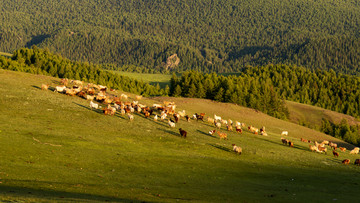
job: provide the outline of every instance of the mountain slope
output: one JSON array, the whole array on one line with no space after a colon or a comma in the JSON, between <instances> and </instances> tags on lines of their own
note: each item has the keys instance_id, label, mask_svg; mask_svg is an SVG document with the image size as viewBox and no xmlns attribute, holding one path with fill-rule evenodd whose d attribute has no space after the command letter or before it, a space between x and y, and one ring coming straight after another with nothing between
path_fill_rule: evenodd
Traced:
<instances>
[{"instance_id":1,"label":"mountain slope","mask_svg":"<svg viewBox=\"0 0 360 203\"><path fill-rule=\"evenodd\" d=\"M295 124L273 118L244 107L198 99L172 98L145 98L140 102L149 105L167 100L176 101L178 110L185 109L187 113L204 112L211 117L215 113L225 118L229 118L259 127L266 126L268 137L251 134L245 130L242 136L233 132L228 132L228 140L219 140L218 136L210 136L207 132L214 128L208 124L193 120L189 123L182 119L173 130L165 122L146 119L141 115L136 114L133 122L122 116L105 116L99 111L88 109L88 101L75 97L71 97L50 91L42 91L38 87L45 82L53 86L58 83L58 79L40 75L0 70L0 104L1 108L0 121L0 166L0 201L55 201L68 202L72 201L95 202L99 201L126 202L154 201L158 202L189 201L224 202L244 201L251 202L268 201L287 202L291 201L302 202L310 197L315 201L355 201L356 197L359 167L353 165L345 166L340 163L342 159L349 158L353 162L359 156L340 152L340 158L333 158L331 154L318 154L309 151L308 144L299 141L300 136L314 140L330 139L342 146L352 148L352 146L320 133ZM289 138L295 142L294 148L282 145L279 133L283 130L289 130ZM243 148L243 154L239 156L230 150L233 143ZM179 137L177 128L182 128L189 132L186 139ZM134 95L129 94L132 100ZM113 94L123 93L118 91Z\"/></svg>"}]
</instances>

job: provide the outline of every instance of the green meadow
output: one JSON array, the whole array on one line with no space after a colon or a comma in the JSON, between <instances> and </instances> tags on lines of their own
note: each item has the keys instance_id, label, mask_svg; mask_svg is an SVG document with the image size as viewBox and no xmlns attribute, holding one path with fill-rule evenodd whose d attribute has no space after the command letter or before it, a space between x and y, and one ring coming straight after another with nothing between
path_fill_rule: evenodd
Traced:
<instances>
[{"instance_id":1,"label":"green meadow","mask_svg":"<svg viewBox=\"0 0 360 203\"><path fill-rule=\"evenodd\" d=\"M174 101L179 111L184 109L188 115L201 112L211 117L215 114L225 119L230 119L258 127L265 126L268 136L255 135L244 129L243 134L228 132L223 128L219 131L228 133L228 140L220 140L218 135L211 135L207 133L215 127L205 122L192 120L188 122L182 118L175 128L170 128L165 121L155 121L135 112L135 120L130 122L125 115L105 116L101 110L90 110L88 101L77 97L73 97L40 88L42 84L49 84L53 87L59 84L59 79L46 76L0 70L0 201L5 202L149 202L239 202L357 202L360 177L360 167L353 164L360 155L350 155L349 151L341 152L339 158L334 158L329 147L327 155L309 151L309 143L300 142L300 138L310 139L314 141L330 140L350 149L354 147L337 139L293 123L277 119L251 109L236 105L201 99L161 97L151 98L143 98L140 103L148 105L165 101ZM290 133L287 139L294 141L294 148L282 144L280 134L284 129ZM232 143L242 147L243 152L240 156L232 151ZM180 137L178 127L188 131L187 139ZM351 159L350 165L341 164L342 159ZM119 95L124 92L115 91L110 94ZM135 95L129 94L129 101L133 100Z\"/></svg>"},{"instance_id":2,"label":"green meadow","mask_svg":"<svg viewBox=\"0 0 360 203\"><path fill-rule=\"evenodd\" d=\"M121 74L119 75L127 76L134 79L148 83L154 85L159 84L161 88L165 88L167 84L169 87L170 85L171 74L152 74L131 72L119 71L112 71L110 72Z\"/></svg>"}]
</instances>

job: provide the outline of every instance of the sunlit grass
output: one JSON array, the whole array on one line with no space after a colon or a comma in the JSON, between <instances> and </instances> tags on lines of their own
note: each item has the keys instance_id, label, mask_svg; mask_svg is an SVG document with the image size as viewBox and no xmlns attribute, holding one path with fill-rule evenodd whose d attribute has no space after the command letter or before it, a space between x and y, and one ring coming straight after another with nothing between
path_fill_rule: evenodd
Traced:
<instances>
[{"instance_id":1,"label":"sunlit grass","mask_svg":"<svg viewBox=\"0 0 360 203\"><path fill-rule=\"evenodd\" d=\"M203 112L212 117L214 113L227 119L237 120L257 127L266 126L268 137L251 134L245 130L242 135L228 131L229 140L220 140L218 136L209 136L208 131L215 128L205 122L193 120L189 123L182 119L174 128L169 128L166 122L147 119L136 113L133 123L123 116L105 116L100 111L90 110L88 101L78 98L39 89L42 83L57 84L58 80L50 77L0 70L0 150L0 201L22 201L26 202L53 201L100 201L116 201L120 202L141 201L167 202L182 201L219 202L248 202L273 201L278 202L331 201L336 200L346 202L357 200L360 167L353 165L354 160L360 156L340 152L340 158L333 158L331 152L326 155L313 153L308 150L308 143L299 142L299 137L321 140L331 138L323 134L237 105L225 104L199 99L171 98L145 98L139 102L149 105L167 100L176 102L178 110L185 109L188 115ZM289 138L295 142L295 148L281 145L280 134L281 130L289 130ZM243 147L243 154L239 156L232 151L232 143ZM178 128L184 128L189 134L185 140L179 136ZM340 163L345 158L351 159L351 165L345 166ZM350 146L333 138L342 146Z\"/></svg>"}]
</instances>

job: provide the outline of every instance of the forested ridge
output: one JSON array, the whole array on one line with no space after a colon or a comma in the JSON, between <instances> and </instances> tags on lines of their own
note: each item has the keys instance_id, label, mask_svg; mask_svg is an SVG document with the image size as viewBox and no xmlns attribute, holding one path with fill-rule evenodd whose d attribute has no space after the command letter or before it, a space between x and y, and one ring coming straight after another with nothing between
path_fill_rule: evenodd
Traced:
<instances>
[{"instance_id":1,"label":"forested ridge","mask_svg":"<svg viewBox=\"0 0 360 203\"><path fill-rule=\"evenodd\" d=\"M101 68L97 65L72 61L68 59L64 58L60 55L51 53L49 50L44 49L40 49L35 46L31 49L23 48L15 51L13 56L10 58L0 56L0 68L9 70L25 72L36 74L41 74L56 77L74 79L108 86L109 88L113 88L124 91L147 96L152 96L167 95L166 89L160 89L159 85L155 86L124 76L106 71Z\"/></svg>"},{"instance_id":2,"label":"forested ridge","mask_svg":"<svg viewBox=\"0 0 360 203\"><path fill-rule=\"evenodd\" d=\"M185 73L179 78L174 75L171 80L170 93L174 96L195 97L212 99L218 101L235 103L260 110L280 118L286 117L286 110L283 106L282 99L318 106L323 108L358 117L360 116L360 78L344 74L336 74L335 71L311 70L302 67L282 65L268 65L260 67L247 67L240 73L227 75L205 74L191 71Z\"/></svg>"},{"instance_id":3,"label":"forested ridge","mask_svg":"<svg viewBox=\"0 0 360 203\"><path fill-rule=\"evenodd\" d=\"M34 44L43 48L47 47L52 51L74 60L105 64L107 68L146 72L167 72L165 65L168 57L176 53L181 63L171 71L197 70L203 72L237 72L247 65L256 66L279 63L302 66L313 69L332 69L338 72L359 75L360 61L360 2L355 0L340 1L324 0L317 1L297 0L293 1L245 0L141 0L137 1L117 0L62 0L49 2L44 0L1 0L0 5L0 50L10 52L23 47L30 47Z\"/></svg>"}]
</instances>

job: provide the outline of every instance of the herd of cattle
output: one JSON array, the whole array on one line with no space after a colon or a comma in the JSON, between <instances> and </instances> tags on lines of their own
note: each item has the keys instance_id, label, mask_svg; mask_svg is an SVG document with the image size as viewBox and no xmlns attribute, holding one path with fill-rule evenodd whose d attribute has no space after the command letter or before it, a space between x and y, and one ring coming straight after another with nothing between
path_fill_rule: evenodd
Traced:
<instances>
[{"instance_id":1,"label":"herd of cattle","mask_svg":"<svg viewBox=\"0 0 360 203\"><path fill-rule=\"evenodd\" d=\"M190 116L186 114L185 110L175 112L176 106L174 102L163 101L163 104L154 104L151 106L144 105L139 102L142 98L142 96L135 96L132 102L128 101L131 99L126 94L122 94L119 96L109 93L116 90L109 89L105 86L88 83L85 87L83 81L75 80L61 79L61 85L56 86L53 88L54 92L63 93L70 96L78 96L90 101L90 109L101 109L105 115L115 115L118 111L121 116L127 115L128 119L133 122L134 118L134 113L141 114L146 118L150 118L152 116L155 121L161 120L167 122L170 128L175 128L177 122L179 122L180 118L184 118L189 123L191 119L204 121L205 113L195 113L194 115ZM208 132L211 135L218 134L221 139L227 139L227 133L220 131L222 126L229 131L233 131L234 127L236 132L242 134L243 129L246 125L237 121L234 122L230 119L222 119L220 116L214 115L214 117L207 117L207 122L217 128ZM335 150L339 149L345 153L346 148L340 147L338 148L336 143L324 140L323 142L312 141L301 138L301 142L314 143L314 145L309 145L310 151L321 153L326 153L327 151L326 145L333 149L333 154L335 157L339 157L339 153ZM250 125L247 129L250 133L266 136L268 135L265 130L265 125L259 129ZM282 137L288 136L288 131L283 131L281 134L282 138L281 139L282 143L291 147L294 147L294 142ZM239 154L242 154L242 148L233 144L233 151ZM181 137L186 138L187 136L187 132L180 128L179 133ZM350 151L350 154L358 154L360 149L357 147ZM41 87L42 90L47 90L51 86L43 84ZM346 159L341 162L346 165L350 163L350 159ZM360 159L356 159L355 164L360 166Z\"/></svg>"}]
</instances>

